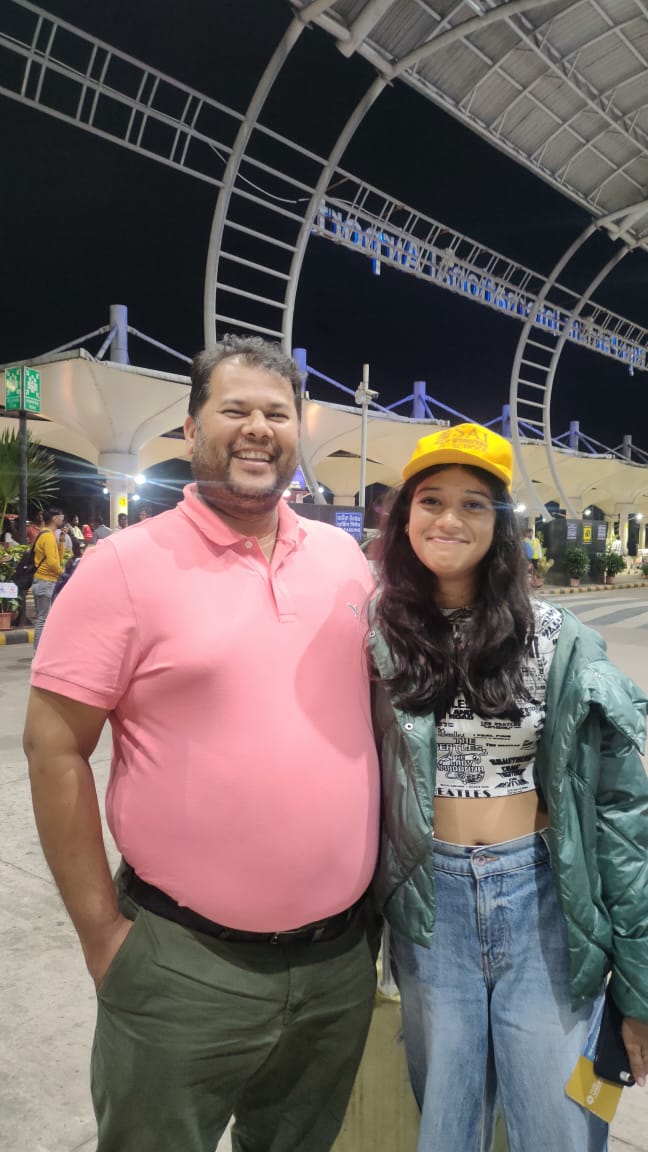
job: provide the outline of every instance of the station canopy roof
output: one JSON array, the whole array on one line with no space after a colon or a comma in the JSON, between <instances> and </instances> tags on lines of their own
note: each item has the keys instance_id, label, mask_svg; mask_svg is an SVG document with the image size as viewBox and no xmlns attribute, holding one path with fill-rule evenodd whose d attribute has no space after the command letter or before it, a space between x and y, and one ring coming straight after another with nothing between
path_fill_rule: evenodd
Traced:
<instances>
[{"instance_id":1,"label":"station canopy roof","mask_svg":"<svg viewBox=\"0 0 648 1152\"><path fill-rule=\"evenodd\" d=\"M648 195L648 12L644 0L496 0L297 0L291 0L304 19L315 22L335 37L340 51L347 57L358 51L382 73L403 80L599 218L643 201ZM621 226L632 243L648 241L648 208Z\"/></svg>"},{"instance_id":2,"label":"station canopy roof","mask_svg":"<svg viewBox=\"0 0 648 1152\"><path fill-rule=\"evenodd\" d=\"M120 454L131 459L134 473L173 458L186 459L184 440L177 435L187 413L189 378L96 360L87 352L80 350L60 353L30 361L41 373L42 418L27 418L30 434L45 446L83 458L102 470L102 460ZM360 408L303 399L301 438L304 461L319 482L338 496L352 499L360 488L361 416ZM622 502L648 517L648 466L623 461L611 453L594 456L556 448L562 485L570 497L584 506L595 504L612 517ZM409 458L419 438L445 425L445 421L419 420L371 409L368 416L366 484L398 485L402 466ZM522 443L522 456L540 502L545 503L558 498L543 443ZM0 431L16 428L17 422L12 416L0 416ZM523 488L517 468L514 472L513 491Z\"/></svg>"}]
</instances>

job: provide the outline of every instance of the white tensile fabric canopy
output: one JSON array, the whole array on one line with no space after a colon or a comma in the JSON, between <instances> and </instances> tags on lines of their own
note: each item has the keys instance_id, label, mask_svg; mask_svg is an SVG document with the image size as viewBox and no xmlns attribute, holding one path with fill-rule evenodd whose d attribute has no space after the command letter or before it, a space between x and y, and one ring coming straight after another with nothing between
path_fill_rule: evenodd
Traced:
<instances>
[{"instance_id":1,"label":"white tensile fabric canopy","mask_svg":"<svg viewBox=\"0 0 648 1152\"><path fill-rule=\"evenodd\" d=\"M41 419L27 419L31 435L44 445L85 459L106 473L117 471L132 476L168 459L186 457L184 441L176 435L187 413L189 378L95 360L82 350L51 355L47 360L30 361L41 373ZM302 452L304 461L319 483L328 487L340 501L352 501L360 486L361 413L359 408L304 399L302 411ZM608 455L592 456L563 449L556 452L562 484L576 506L598 505L609 517L619 512L619 504L648 516L648 468ZM366 484L380 483L391 486L400 482L400 472L419 439L444 424L438 421L413 419L372 410L368 415ZM557 498L544 447L540 442L522 445L525 464L542 504ZM520 474L515 468L513 488L517 497L529 504L520 487ZM0 429L17 427L15 418L0 416Z\"/></svg>"}]
</instances>

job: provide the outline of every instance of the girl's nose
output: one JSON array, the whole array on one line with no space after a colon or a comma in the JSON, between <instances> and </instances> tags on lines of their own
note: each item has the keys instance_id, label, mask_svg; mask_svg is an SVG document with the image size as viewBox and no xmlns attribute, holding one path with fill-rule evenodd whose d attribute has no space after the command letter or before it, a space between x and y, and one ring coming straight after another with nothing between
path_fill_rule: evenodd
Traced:
<instances>
[{"instance_id":1,"label":"girl's nose","mask_svg":"<svg viewBox=\"0 0 648 1152\"><path fill-rule=\"evenodd\" d=\"M437 518L438 523L446 523L450 525L456 525L457 523L461 523L461 518L453 507L447 506L442 509Z\"/></svg>"}]
</instances>

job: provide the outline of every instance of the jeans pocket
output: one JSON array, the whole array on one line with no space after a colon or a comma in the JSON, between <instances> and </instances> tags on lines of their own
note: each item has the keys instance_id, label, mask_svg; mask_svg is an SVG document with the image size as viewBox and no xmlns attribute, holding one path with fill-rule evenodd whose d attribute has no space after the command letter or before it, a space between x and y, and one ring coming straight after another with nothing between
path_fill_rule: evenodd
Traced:
<instances>
[{"instance_id":1,"label":"jeans pocket","mask_svg":"<svg viewBox=\"0 0 648 1152\"><path fill-rule=\"evenodd\" d=\"M144 916L144 912L140 909L137 914L130 929L112 960L96 990L97 997L104 999L118 980L124 969L128 968L132 956L138 952L138 938L141 934Z\"/></svg>"}]
</instances>

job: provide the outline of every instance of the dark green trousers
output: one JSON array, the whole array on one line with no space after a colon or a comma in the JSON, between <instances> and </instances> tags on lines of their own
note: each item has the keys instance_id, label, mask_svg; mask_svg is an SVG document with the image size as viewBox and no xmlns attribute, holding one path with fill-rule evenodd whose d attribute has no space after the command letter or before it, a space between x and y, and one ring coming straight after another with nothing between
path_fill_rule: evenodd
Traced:
<instances>
[{"instance_id":1,"label":"dark green trousers","mask_svg":"<svg viewBox=\"0 0 648 1152\"><path fill-rule=\"evenodd\" d=\"M99 1131L98 1152L213 1152L232 1115L236 1118L232 1136L235 1152L329 1152L341 1125L370 1023L375 991L375 942L362 913L338 939L322 943L231 943L190 931L142 909L100 987L92 1064L92 1093Z\"/></svg>"}]
</instances>

